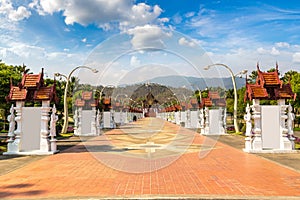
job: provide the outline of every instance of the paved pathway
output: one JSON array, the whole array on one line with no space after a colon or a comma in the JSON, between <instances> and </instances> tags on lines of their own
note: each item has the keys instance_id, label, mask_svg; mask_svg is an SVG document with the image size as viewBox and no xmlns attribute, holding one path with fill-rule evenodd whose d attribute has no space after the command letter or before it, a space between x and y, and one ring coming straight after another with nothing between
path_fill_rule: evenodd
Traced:
<instances>
[{"instance_id":1,"label":"paved pathway","mask_svg":"<svg viewBox=\"0 0 300 200\"><path fill-rule=\"evenodd\" d=\"M153 118L147 118L124 127L107 132L101 136L86 140L58 154L40 159L14 171L0 176L0 198L29 198L68 199L135 198L176 198L231 199L235 198L242 199L260 199L265 198L300 199L300 173L267 160L220 143L170 123Z\"/></svg>"}]
</instances>

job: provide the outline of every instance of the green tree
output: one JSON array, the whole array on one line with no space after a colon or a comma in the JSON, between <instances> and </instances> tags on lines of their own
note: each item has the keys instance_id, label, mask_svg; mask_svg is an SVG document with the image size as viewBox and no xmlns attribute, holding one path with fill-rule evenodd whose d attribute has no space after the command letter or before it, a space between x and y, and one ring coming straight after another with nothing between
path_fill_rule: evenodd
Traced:
<instances>
[{"instance_id":1,"label":"green tree","mask_svg":"<svg viewBox=\"0 0 300 200\"><path fill-rule=\"evenodd\" d=\"M15 85L16 85L21 81L22 75L20 72L20 66L18 66L6 65L5 63L1 62L0 63L0 91L1 89L0 96L0 109L4 109L5 111L5 116L7 116L11 103L7 103L6 98L9 94L10 88L10 82L12 79L12 84Z\"/></svg>"}]
</instances>

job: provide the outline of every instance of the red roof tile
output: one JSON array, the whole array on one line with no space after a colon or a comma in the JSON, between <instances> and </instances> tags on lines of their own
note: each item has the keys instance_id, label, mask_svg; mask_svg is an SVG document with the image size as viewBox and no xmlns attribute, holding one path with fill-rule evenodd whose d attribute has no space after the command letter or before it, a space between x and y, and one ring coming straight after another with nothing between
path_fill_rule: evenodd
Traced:
<instances>
[{"instance_id":1,"label":"red roof tile","mask_svg":"<svg viewBox=\"0 0 300 200\"><path fill-rule=\"evenodd\" d=\"M36 92L35 90L34 96L34 100L52 100L54 96L54 86L51 86L47 87L43 87L39 88Z\"/></svg>"},{"instance_id":2,"label":"red roof tile","mask_svg":"<svg viewBox=\"0 0 300 200\"><path fill-rule=\"evenodd\" d=\"M76 99L75 102L75 106L82 107L85 105L85 101L81 99Z\"/></svg>"},{"instance_id":3,"label":"red roof tile","mask_svg":"<svg viewBox=\"0 0 300 200\"><path fill-rule=\"evenodd\" d=\"M25 101L26 99L27 94L27 90L25 89L20 89L19 87L13 86L12 86L10 90L9 97L8 95L7 100L12 101Z\"/></svg>"},{"instance_id":4,"label":"red roof tile","mask_svg":"<svg viewBox=\"0 0 300 200\"><path fill-rule=\"evenodd\" d=\"M209 91L209 95L210 99L220 99L220 96L218 92L216 91Z\"/></svg>"},{"instance_id":5,"label":"red roof tile","mask_svg":"<svg viewBox=\"0 0 300 200\"><path fill-rule=\"evenodd\" d=\"M247 95L250 100L255 99L267 99L269 96L266 89L258 85L254 84L247 84L246 92L248 93Z\"/></svg>"},{"instance_id":6,"label":"red roof tile","mask_svg":"<svg viewBox=\"0 0 300 200\"><path fill-rule=\"evenodd\" d=\"M295 94L292 91L290 84L285 84L280 88L278 88L274 89L275 93L275 96L279 99L291 99L295 98Z\"/></svg>"},{"instance_id":7,"label":"red roof tile","mask_svg":"<svg viewBox=\"0 0 300 200\"><path fill-rule=\"evenodd\" d=\"M264 82L264 83L266 86L273 85L280 85L281 83L279 79L278 74L274 72L263 72L262 75Z\"/></svg>"},{"instance_id":8,"label":"red roof tile","mask_svg":"<svg viewBox=\"0 0 300 200\"><path fill-rule=\"evenodd\" d=\"M41 80L41 74L24 74L22 80L22 87L27 88L32 88L39 87L37 86L41 85L42 78Z\"/></svg>"},{"instance_id":9,"label":"red roof tile","mask_svg":"<svg viewBox=\"0 0 300 200\"><path fill-rule=\"evenodd\" d=\"M85 100L91 100L92 98L92 92L87 91L83 91L85 92L82 92L82 99Z\"/></svg>"},{"instance_id":10,"label":"red roof tile","mask_svg":"<svg viewBox=\"0 0 300 200\"><path fill-rule=\"evenodd\" d=\"M201 99L202 101L202 107L205 107L203 106L207 107L211 107L213 104L210 98L203 98Z\"/></svg>"}]
</instances>

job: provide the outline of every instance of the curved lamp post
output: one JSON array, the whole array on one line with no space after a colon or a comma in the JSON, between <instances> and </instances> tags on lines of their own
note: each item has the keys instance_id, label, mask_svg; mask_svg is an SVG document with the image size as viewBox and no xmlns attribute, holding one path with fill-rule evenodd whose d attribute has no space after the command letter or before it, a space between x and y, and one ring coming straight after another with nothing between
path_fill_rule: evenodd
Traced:
<instances>
[{"instance_id":1,"label":"curved lamp post","mask_svg":"<svg viewBox=\"0 0 300 200\"><path fill-rule=\"evenodd\" d=\"M239 132L239 128L237 120L237 100L238 102L237 95L237 90L236 85L235 76L242 74L246 74L247 72L247 70L243 70L235 75L231 69L226 65L221 63L217 63L215 64L209 65L205 67L204 66L204 70L209 70L211 67L216 66L222 66L226 68L230 73L233 85L234 91L234 114L233 112L234 118L234 124L235 132L237 133Z\"/></svg>"},{"instance_id":2,"label":"curved lamp post","mask_svg":"<svg viewBox=\"0 0 300 200\"><path fill-rule=\"evenodd\" d=\"M68 109L67 98L67 94L69 86L69 84L71 76L75 70L82 68L88 69L92 71L93 73L97 73L98 71L98 70L85 66L80 66L76 67L70 72L68 76L59 73L55 73L55 76L61 76L65 78L66 78L66 84L64 92L64 122L61 133L65 133L67 132L68 122Z\"/></svg>"}]
</instances>

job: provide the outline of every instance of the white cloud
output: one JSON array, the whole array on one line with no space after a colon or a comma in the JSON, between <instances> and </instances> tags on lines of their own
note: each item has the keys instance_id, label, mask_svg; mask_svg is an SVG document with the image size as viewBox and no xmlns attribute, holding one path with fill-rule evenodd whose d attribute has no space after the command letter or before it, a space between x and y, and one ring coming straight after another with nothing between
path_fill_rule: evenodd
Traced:
<instances>
[{"instance_id":1,"label":"white cloud","mask_svg":"<svg viewBox=\"0 0 300 200\"><path fill-rule=\"evenodd\" d=\"M150 48L161 49L165 48L165 43L164 45L163 39L166 37L170 37L171 33L164 32L161 27L154 25L147 25L143 26L138 26L134 28L128 30L127 33L128 34L133 36L131 40L131 45L132 43L133 48L137 49Z\"/></svg>"},{"instance_id":2,"label":"white cloud","mask_svg":"<svg viewBox=\"0 0 300 200\"><path fill-rule=\"evenodd\" d=\"M290 44L286 42L277 42L279 43L275 43L275 46L279 48L289 48L290 46Z\"/></svg>"},{"instance_id":3,"label":"white cloud","mask_svg":"<svg viewBox=\"0 0 300 200\"><path fill-rule=\"evenodd\" d=\"M141 62L136 56L132 56L130 61L130 65L134 67L136 67L140 66Z\"/></svg>"},{"instance_id":4,"label":"white cloud","mask_svg":"<svg viewBox=\"0 0 300 200\"><path fill-rule=\"evenodd\" d=\"M272 47L270 54L273 55L279 55L280 54L279 50L278 50L274 47Z\"/></svg>"},{"instance_id":5,"label":"white cloud","mask_svg":"<svg viewBox=\"0 0 300 200\"><path fill-rule=\"evenodd\" d=\"M195 47L196 45L196 43L192 41L188 41L186 38L182 37L178 40L178 42L179 44L184 46Z\"/></svg>"},{"instance_id":6,"label":"white cloud","mask_svg":"<svg viewBox=\"0 0 300 200\"><path fill-rule=\"evenodd\" d=\"M258 47L256 51L260 54L269 54L275 56L280 55L280 51L274 47L271 48L271 50L268 50L262 47Z\"/></svg>"},{"instance_id":7,"label":"white cloud","mask_svg":"<svg viewBox=\"0 0 300 200\"><path fill-rule=\"evenodd\" d=\"M87 38L83 38L81 41L84 43L88 42L87 41Z\"/></svg>"},{"instance_id":8,"label":"white cloud","mask_svg":"<svg viewBox=\"0 0 300 200\"><path fill-rule=\"evenodd\" d=\"M188 18L193 17L195 14L195 12L189 12L185 14L185 17Z\"/></svg>"},{"instance_id":9,"label":"white cloud","mask_svg":"<svg viewBox=\"0 0 300 200\"><path fill-rule=\"evenodd\" d=\"M62 11L65 18L65 24L70 25L77 23L86 26L90 24L95 24L99 27L105 30L109 30L116 26L122 30L127 30L128 27L132 27L156 22L163 23L169 20L166 18L158 19L159 15L162 13L162 9L157 5L152 6L142 3L134 4L134 1L130 0L96 0L98 1L88 0L84 1L80 0L34 0L30 5L30 7L35 9L42 15L48 14L52 14L56 12Z\"/></svg>"},{"instance_id":10,"label":"white cloud","mask_svg":"<svg viewBox=\"0 0 300 200\"><path fill-rule=\"evenodd\" d=\"M22 20L31 16L31 12L27 10L27 8L23 6L20 6L16 8L14 8L10 0L4 0L0 1L0 14L2 14L8 18L9 20L14 21L18 21Z\"/></svg>"},{"instance_id":11,"label":"white cloud","mask_svg":"<svg viewBox=\"0 0 300 200\"><path fill-rule=\"evenodd\" d=\"M266 54L267 53L267 49L266 51L263 47L259 47L259 49L258 47L256 51L260 54Z\"/></svg>"},{"instance_id":12,"label":"white cloud","mask_svg":"<svg viewBox=\"0 0 300 200\"><path fill-rule=\"evenodd\" d=\"M300 52L297 52L293 54L292 58L294 63L298 63L299 65L300 61Z\"/></svg>"}]
</instances>

